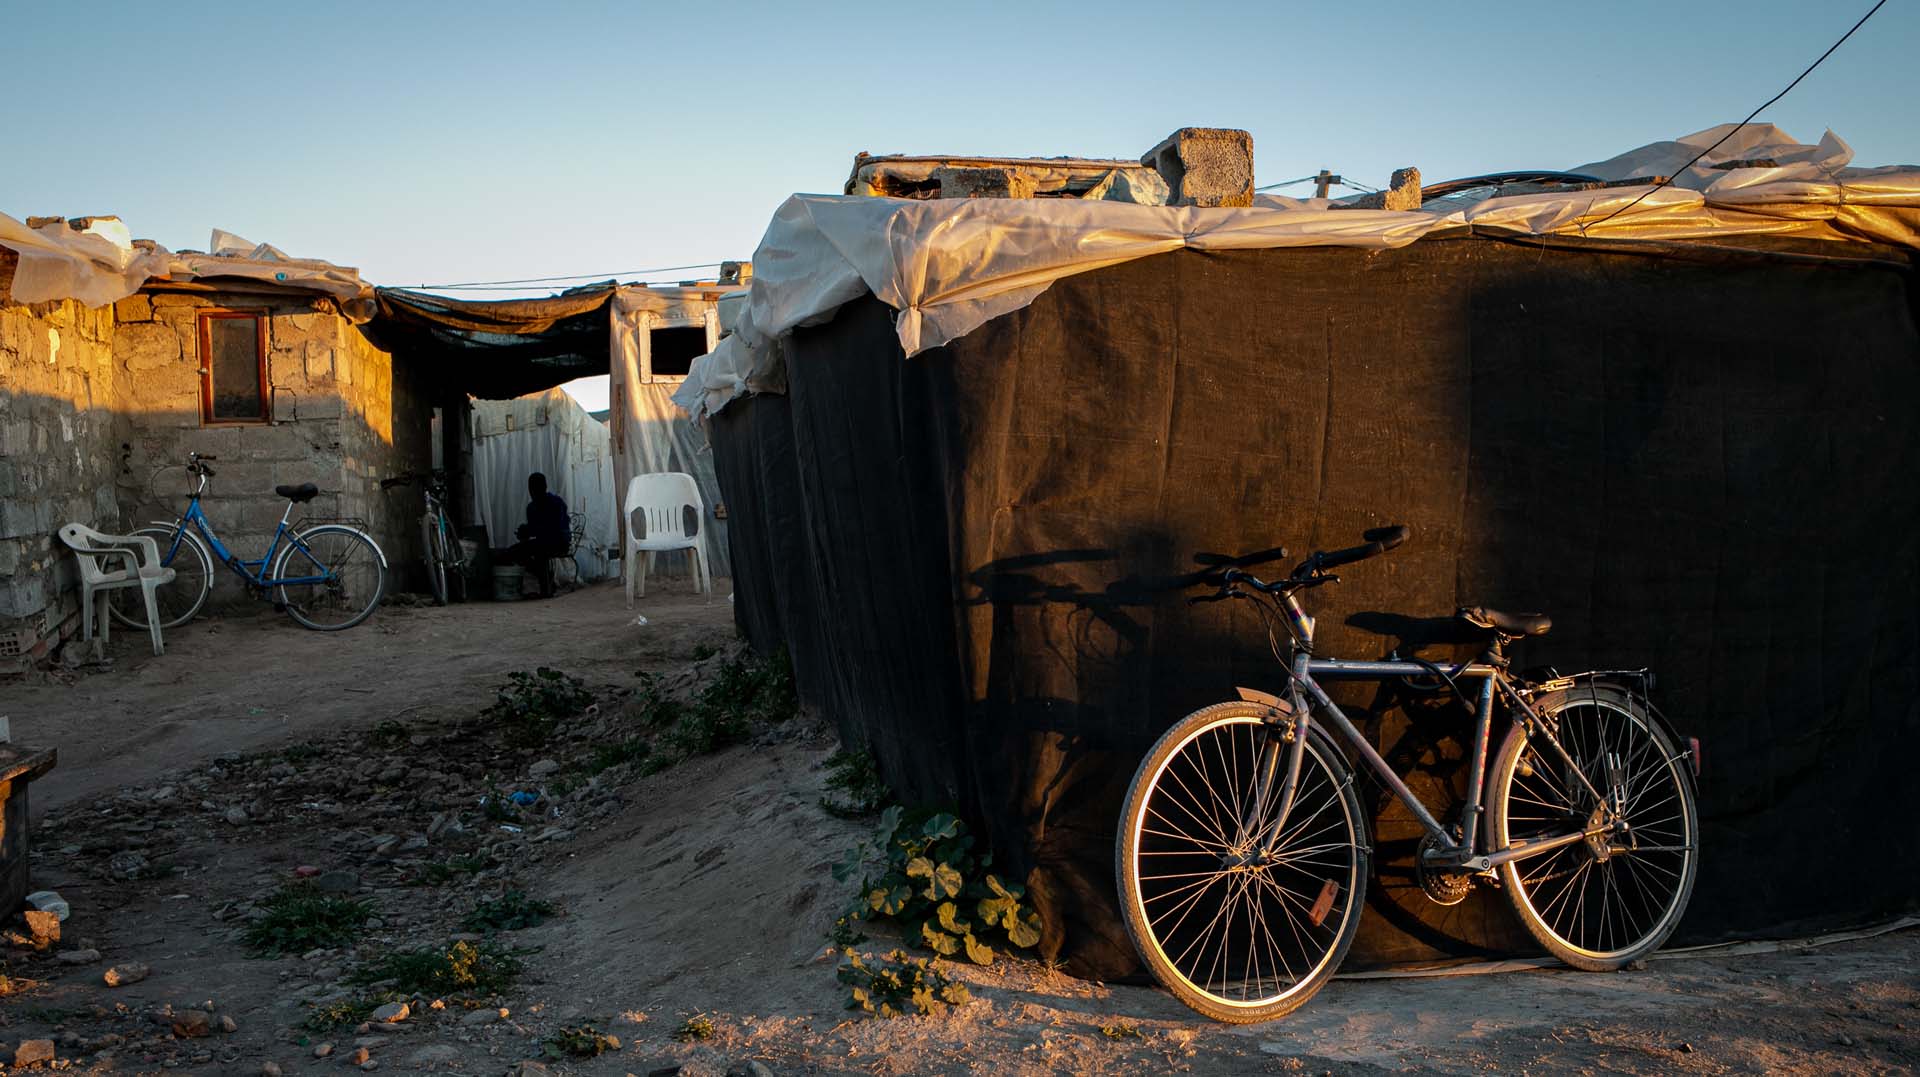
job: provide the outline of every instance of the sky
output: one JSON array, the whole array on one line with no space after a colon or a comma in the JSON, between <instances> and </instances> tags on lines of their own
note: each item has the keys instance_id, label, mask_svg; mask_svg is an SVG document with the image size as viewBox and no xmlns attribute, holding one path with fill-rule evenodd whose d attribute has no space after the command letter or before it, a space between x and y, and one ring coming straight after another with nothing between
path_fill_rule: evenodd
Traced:
<instances>
[{"instance_id":1,"label":"sky","mask_svg":"<svg viewBox=\"0 0 1920 1077\"><path fill-rule=\"evenodd\" d=\"M204 249L215 226L301 256L355 266L375 285L413 286L565 275L675 280L632 271L750 257L775 207L791 192L838 193L856 152L1136 157L1180 126L1240 127L1253 133L1258 184L1328 169L1378 188L1394 168L1416 164L1428 181L1508 169L1567 168L1745 116L1799 73L1873 5L1870 0L1683 0L1515 5L1353 4L1194 6L1160 3L877 4L358 2L312 4L0 0L8 57L0 67L0 211L13 216L119 214L137 235L176 249ZM1854 147L1856 164L1920 164L1920 0L1893 0L1787 98L1760 115L1808 143L1830 127ZM572 387L590 406L603 406L604 385Z\"/></svg>"}]
</instances>

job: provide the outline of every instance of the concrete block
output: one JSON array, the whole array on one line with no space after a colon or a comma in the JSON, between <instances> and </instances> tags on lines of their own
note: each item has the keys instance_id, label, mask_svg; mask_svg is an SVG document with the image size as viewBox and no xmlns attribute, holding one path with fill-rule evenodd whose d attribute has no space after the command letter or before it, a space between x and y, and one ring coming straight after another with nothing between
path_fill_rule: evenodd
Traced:
<instances>
[{"instance_id":1,"label":"concrete block","mask_svg":"<svg viewBox=\"0 0 1920 1077\"><path fill-rule=\"evenodd\" d=\"M933 170L930 177L939 184L939 197L944 199L957 198L999 198L1024 199L1035 197L1035 183L1031 177L1013 167L941 167Z\"/></svg>"},{"instance_id":2,"label":"concrete block","mask_svg":"<svg viewBox=\"0 0 1920 1077\"><path fill-rule=\"evenodd\" d=\"M114 354L129 371L138 373L180 364L185 356L180 335L172 326L160 323L148 321L122 325L116 334Z\"/></svg>"},{"instance_id":3,"label":"concrete block","mask_svg":"<svg viewBox=\"0 0 1920 1077\"><path fill-rule=\"evenodd\" d=\"M1367 194L1347 202L1337 203L1330 208L1339 209L1382 209L1396 211L1420 210L1422 204L1420 171L1415 167L1409 166L1394 171L1391 176L1389 189L1381 192Z\"/></svg>"},{"instance_id":4,"label":"concrete block","mask_svg":"<svg viewBox=\"0 0 1920 1077\"><path fill-rule=\"evenodd\" d=\"M38 614L47 607L49 594L47 583L43 575L35 573L14 575L0 584L0 616L23 618Z\"/></svg>"},{"instance_id":5,"label":"concrete block","mask_svg":"<svg viewBox=\"0 0 1920 1077\"><path fill-rule=\"evenodd\" d=\"M342 398L338 394L324 391L300 394L292 411L293 421L300 422L311 420L341 419L345 414ZM276 392L276 409L283 397L289 395Z\"/></svg>"},{"instance_id":6,"label":"concrete block","mask_svg":"<svg viewBox=\"0 0 1920 1077\"><path fill-rule=\"evenodd\" d=\"M151 321L154 315L151 299L147 295L136 294L117 301L113 306L114 317L120 324Z\"/></svg>"},{"instance_id":7,"label":"concrete block","mask_svg":"<svg viewBox=\"0 0 1920 1077\"><path fill-rule=\"evenodd\" d=\"M1181 128L1141 157L1141 162L1154 168L1166 182L1175 205L1210 207L1250 207L1253 196L1253 148L1250 132L1233 129Z\"/></svg>"},{"instance_id":8,"label":"concrete block","mask_svg":"<svg viewBox=\"0 0 1920 1077\"><path fill-rule=\"evenodd\" d=\"M43 501L21 498L12 498L0 502L0 539L14 539L42 533L42 522L45 505Z\"/></svg>"}]
</instances>

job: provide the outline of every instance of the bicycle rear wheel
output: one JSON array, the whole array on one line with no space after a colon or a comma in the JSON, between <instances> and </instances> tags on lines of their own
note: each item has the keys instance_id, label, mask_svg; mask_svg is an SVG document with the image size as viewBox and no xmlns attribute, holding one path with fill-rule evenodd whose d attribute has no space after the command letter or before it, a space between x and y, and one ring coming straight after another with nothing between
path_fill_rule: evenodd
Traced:
<instances>
[{"instance_id":1,"label":"bicycle rear wheel","mask_svg":"<svg viewBox=\"0 0 1920 1077\"><path fill-rule=\"evenodd\" d=\"M1488 849L1497 850L1617 819L1615 831L1500 867L1504 888L1523 925L1553 956L1572 966L1591 971L1612 971L1657 949L1677 927L1690 896L1698 866L1698 821L1694 784L1682 750L1656 720L1625 692L1605 686L1583 686L1541 696L1533 705L1555 732L1567 758L1517 724L1508 735L1492 771L1487 833Z\"/></svg>"},{"instance_id":2,"label":"bicycle rear wheel","mask_svg":"<svg viewBox=\"0 0 1920 1077\"><path fill-rule=\"evenodd\" d=\"M445 566L448 559L445 547L445 537L439 525L439 517L431 511L422 517L423 550L429 585L437 605L448 605L448 589Z\"/></svg>"},{"instance_id":3,"label":"bicycle rear wheel","mask_svg":"<svg viewBox=\"0 0 1920 1077\"><path fill-rule=\"evenodd\" d=\"M1245 811L1270 731L1264 720L1265 706L1229 702L1195 712L1170 729L1146 756L1134 778L1124 807L1116 868L1124 920L1142 958L1157 979L1190 1008L1220 1021L1248 1023L1280 1017L1308 1001L1332 976L1355 936L1363 903L1368 857L1360 808L1344 758L1318 728L1308 736L1295 802L1279 833L1273 833L1279 787L1257 813ZM1241 817L1250 815L1254 825L1242 834Z\"/></svg>"},{"instance_id":4,"label":"bicycle rear wheel","mask_svg":"<svg viewBox=\"0 0 1920 1077\"><path fill-rule=\"evenodd\" d=\"M367 535L344 525L319 525L290 536L288 543L275 558L271 575L274 583L275 599L297 622L311 629L329 632L354 627L375 610L383 593L385 562L377 546Z\"/></svg>"},{"instance_id":5,"label":"bicycle rear wheel","mask_svg":"<svg viewBox=\"0 0 1920 1077\"><path fill-rule=\"evenodd\" d=\"M192 619L205 604L213 586L214 561L204 542L191 531L164 526L150 526L134 530L131 534L148 536L155 540L163 566L174 569L174 579L157 587L155 597L162 630L174 628ZM109 613L116 621L142 631L149 629L143 591L137 588L120 588L110 593Z\"/></svg>"}]
</instances>

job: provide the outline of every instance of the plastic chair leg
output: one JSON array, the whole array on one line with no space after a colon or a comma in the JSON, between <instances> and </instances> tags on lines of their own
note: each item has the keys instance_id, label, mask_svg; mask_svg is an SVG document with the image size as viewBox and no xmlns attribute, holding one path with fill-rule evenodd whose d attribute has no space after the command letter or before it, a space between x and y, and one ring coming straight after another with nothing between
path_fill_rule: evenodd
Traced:
<instances>
[{"instance_id":1,"label":"plastic chair leg","mask_svg":"<svg viewBox=\"0 0 1920 1077\"><path fill-rule=\"evenodd\" d=\"M698 582L700 591L711 599L712 589L711 575L704 549L704 544L697 542L692 548L698 572Z\"/></svg>"},{"instance_id":2,"label":"plastic chair leg","mask_svg":"<svg viewBox=\"0 0 1920 1077\"><path fill-rule=\"evenodd\" d=\"M83 629L82 640L93 640L94 632L95 602L99 592L87 587L83 592Z\"/></svg>"},{"instance_id":3,"label":"plastic chair leg","mask_svg":"<svg viewBox=\"0 0 1920 1077\"><path fill-rule=\"evenodd\" d=\"M143 585L143 598L148 618L153 654L157 656L164 654L164 646L159 616L156 591L157 585L147 586Z\"/></svg>"},{"instance_id":4,"label":"plastic chair leg","mask_svg":"<svg viewBox=\"0 0 1920 1077\"><path fill-rule=\"evenodd\" d=\"M629 548L626 552L622 567L622 572L626 598L626 608L632 609L634 604L637 562L637 551Z\"/></svg>"}]
</instances>

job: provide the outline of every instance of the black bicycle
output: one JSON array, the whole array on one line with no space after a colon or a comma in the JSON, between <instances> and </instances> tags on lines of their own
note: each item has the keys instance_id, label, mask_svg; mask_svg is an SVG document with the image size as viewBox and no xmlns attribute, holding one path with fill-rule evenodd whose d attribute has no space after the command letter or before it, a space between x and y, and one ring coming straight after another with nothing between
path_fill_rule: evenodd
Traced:
<instances>
[{"instance_id":1,"label":"black bicycle","mask_svg":"<svg viewBox=\"0 0 1920 1077\"><path fill-rule=\"evenodd\" d=\"M1314 656L1314 620L1299 603L1301 593L1338 580L1330 569L1379 555L1406 541L1406 527L1369 530L1362 546L1311 555L1282 580L1266 583L1245 568L1287 556L1278 550L1229 561L1219 557L1199 579L1215 591L1190 601L1244 600L1260 611L1270 646L1287 679L1284 696L1240 688L1239 699L1194 711L1161 736L1133 778L1122 816L1117 866L1125 922L1146 965L1183 1003L1216 1020L1251 1023L1283 1016L1306 1002L1331 978L1357 933L1372 851L1349 763L1331 727L1426 831L1415 858L1422 889L1437 904L1456 904L1478 883L1502 888L1528 931L1556 958L1581 970L1612 971L1654 950L1674 931L1686 907L1698 869L1697 742L1680 737L1648 700L1647 672L1598 671L1534 681L1512 672L1506 650L1515 640L1548 632L1549 617L1466 607L1456 617L1486 642L1478 660L1446 666L1412 657L1360 662ZM1411 679L1452 692L1477 715L1466 799L1458 817L1444 824L1423 805L1322 688L1321 679ZM1506 713L1506 736L1488 765L1495 710Z\"/></svg>"}]
</instances>

